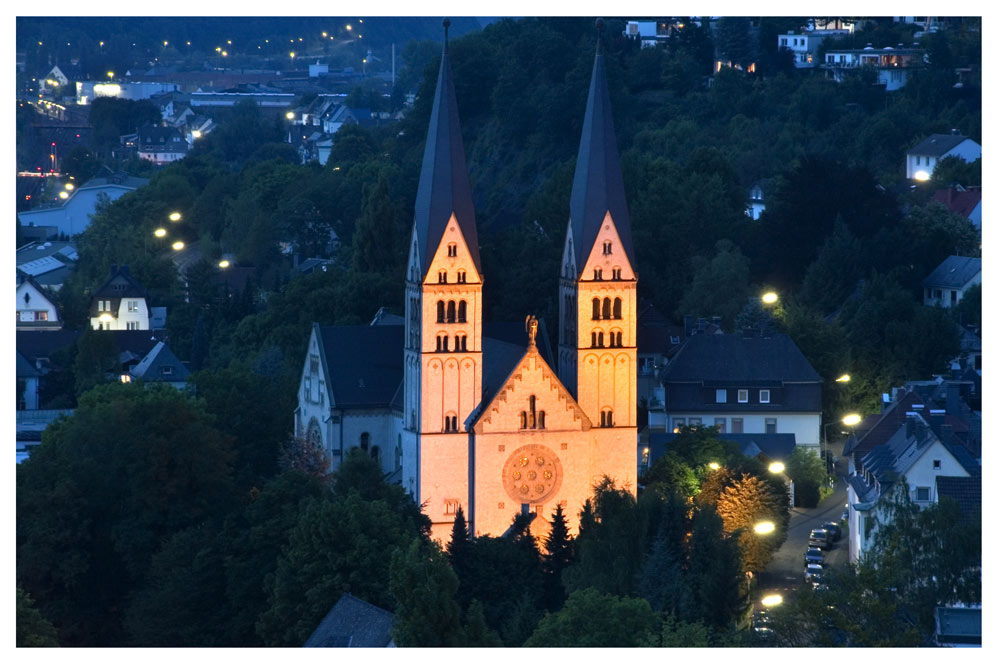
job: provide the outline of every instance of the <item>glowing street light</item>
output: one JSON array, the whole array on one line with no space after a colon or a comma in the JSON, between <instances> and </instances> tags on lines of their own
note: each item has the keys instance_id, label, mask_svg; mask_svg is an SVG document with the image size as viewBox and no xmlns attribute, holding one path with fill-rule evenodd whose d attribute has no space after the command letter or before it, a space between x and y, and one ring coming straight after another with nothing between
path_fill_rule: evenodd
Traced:
<instances>
[{"instance_id":1,"label":"glowing street light","mask_svg":"<svg viewBox=\"0 0 998 664\"><path fill-rule=\"evenodd\" d=\"M720 464L717 462L711 462L707 465L711 470L715 471L720 469Z\"/></svg>"},{"instance_id":2,"label":"glowing street light","mask_svg":"<svg viewBox=\"0 0 998 664\"><path fill-rule=\"evenodd\" d=\"M103 322L104 323L108 323L113 320L113 316L108 313L104 313L99 316L99 321Z\"/></svg>"},{"instance_id":3,"label":"glowing street light","mask_svg":"<svg viewBox=\"0 0 998 664\"><path fill-rule=\"evenodd\" d=\"M72 191L75 187L72 183L66 183L65 185L65 189L68 191Z\"/></svg>"},{"instance_id":4,"label":"glowing street light","mask_svg":"<svg viewBox=\"0 0 998 664\"><path fill-rule=\"evenodd\" d=\"M851 413L844 416L841 421L844 425L849 426L854 426L858 424L862 419L861 415L855 413Z\"/></svg>"},{"instance_id":5,"label":"glowing street light","mask_svg":"<svg viewBox=\"0 0 998 664\"><path fill-rule=\"evenodd\" d=\"M107 74L108 78L113 80L114 74L114 72L112 71L108 71Z\"/></svg>"},{"instance_id":6,"label":"glowing street light","mask_svg":"<svg viewBox=\"0 0 998 664\"><path fill-rule=\"evenodd\" d=\"M773 304L777 302L779 298L776 292L770 291L762 295L761 299L764 304Z\"/></svg>"},{"instance_id":7,"label":"glowing street light","mask_svg":"<svg viewBox=\"0 0 998 664\"><path fill-rule=\"evenodd\" d=\"M161 238L166 236L167 232L165 228L158 228L154 230L154 236L158 238Z\"/></svg>"},{"instance_id":8,"label":"glowing street light","mask_svg":"<svg viewBox=\"0 0 998 664\"><path fill-rule=\"evenodd\" d=\"M835 382L841 383L845 383L850 382L851 378L852 377L848 374L844 374L839 377L835 379Z\"/></svg>"},{"instance_id":9,"label":"glowing street light","mask_svg":"<svg viewBox=\"0 0 998 664\"><path fill-rule=\"evenodd\" d=\"M172 244L172 248L176 251L180 251L185 247L184 242L180 241L177 241Z\"/></svg>"},{"instance_id":10,"label":"glowing street light","mask_svg":"<svg viewBox=\"0 0 998 664\"><path fill-rule=\"evenodd\" d=\"M775 524L771 521L762 521L755 524L753 530L758 534L769 534L775 531Z\"/></svg>"},{"instance_id":11,"label":"glowing street light","mask_svg":"<svg viewBox=\"0 0 998 664\"><path fill-rule=\"evenodd\" d=\"M220 261L219 260L218 266L219 268L224 269L230 267L230 261L224 259Z\"/></svg>"},{"instance_id":12,"label":"glowing street light","mask_svg":"<svg viewBox=\"0 0 998 664\"><path fill-rule=\"evenodd\" d=\"M920 170L914 173L914 179L921 182L927 181L930 179L930 175L926 170Z\"/></svg>"},{"instance_id":13,"label":"glowing street light","mask_svg":"<svg viewBox=\"0 0 998 664\"><path fill-rule=\"evenodd\" d=\"M778 606L778 605L782 604L783 599L780 594L773 594L763 597L761 600L762 605L768 607Z\"/></svg>"},{"instance_id":14,"label":"glowing street light","mask_svg":"<svg viewBox=\"0 0 998 664\"><path fill-rule=\"evenodd\" d=\"M58 195L60 199L66 200L70 195L65 191L61 191Z\"/></svg>"},{"instance_id":15,"label":"glowing street light","mask_svg":"<svg viewBox=\"0 0 998 664\"><path fill-rule=\"evenodd\" d=\"M172 222L176 222L180 221L182 217L181 213L177 212L172 212L169 216L169 220Z\"/></svg>"},{"instance_id":16,"label":"glowing street light","mask_svg":"<svg viewBox=\"0 0 998 664\"><path fill-rule=\"evenodd\" d=\"M293 120L295 117L295 113L290 111L286 113L286 118L289 120Z\"/></svg>"},{"instance_id":17,"label":"glowing street light","mask_svg":"<svg viewBox=\"0 0 998 664\"><path fill-rule=\"evenodd\" d=\"M770 464L768 468L769 471L775 474L783 473L785 469L785 465L782 463L777 461Z\"/></svg>"}]
</instances>

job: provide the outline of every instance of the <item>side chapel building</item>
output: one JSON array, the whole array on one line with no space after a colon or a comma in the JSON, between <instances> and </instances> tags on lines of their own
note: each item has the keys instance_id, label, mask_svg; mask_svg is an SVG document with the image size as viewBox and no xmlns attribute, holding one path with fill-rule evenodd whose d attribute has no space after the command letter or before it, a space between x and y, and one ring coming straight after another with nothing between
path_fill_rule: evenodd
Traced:
<instances>
[{"instance_id":1,"label":"side chapel building","mask_svg":"<svg viewBox=\"0 0 998 664\"><path fill-rule=\"evenodd\" d=\"M445 38L416 199L405 287L405 317L380 316L369 326L313 326L295 415L296 434L321 444L336 466L346 453L358 446L381 461L383 470L407 489L432 521L434 538L447 539L458 507L463 508L471 533L501 535L519 511L535 512L535 533L543 530L559 503L575 532L580 509L604 475L633 492L636 486L637 446L636 277L633 248L601 47L597 46L570 202L570 215L558 279L560 315L556 368L537 333L544 324L529 316L526 328L510 336L511 324L483 322L482 275L474 210Z\"/></svg>"}]
</instances>

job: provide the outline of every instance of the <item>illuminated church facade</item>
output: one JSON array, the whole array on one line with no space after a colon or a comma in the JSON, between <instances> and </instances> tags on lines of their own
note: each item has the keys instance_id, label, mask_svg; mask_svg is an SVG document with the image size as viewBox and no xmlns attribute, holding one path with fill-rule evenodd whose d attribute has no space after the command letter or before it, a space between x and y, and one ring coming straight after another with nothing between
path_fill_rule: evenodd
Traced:
<instances>
[{"instance_id":1,"label":"illuminated church facade","mask_svg":"<svg viewBox=\"0 0 998 664\"><path fill-rule=\"evenodd\" d=\"M321 444L335 465L356 446L380 460L383 470L408 490L432 522L434 538L447 540L458 506L464 511L472 534L502 535L520 511L534 512L535 535L543 531L559 504L576 532L579 514L594 485L605 476L633 492L636 486L637 444L636 276L627 205L625 200L602 54L597 48L574 179L560 274L549 276L559 291L559 326L556 356L548 347L542 323L530 316L524 324L487 323L482 314L483 275L475 219L448 53L444 46L416 199L406 275L404 316L379 315L369 326L313 326L296 408L296 434Z\"/></svg>"}]
</instances>

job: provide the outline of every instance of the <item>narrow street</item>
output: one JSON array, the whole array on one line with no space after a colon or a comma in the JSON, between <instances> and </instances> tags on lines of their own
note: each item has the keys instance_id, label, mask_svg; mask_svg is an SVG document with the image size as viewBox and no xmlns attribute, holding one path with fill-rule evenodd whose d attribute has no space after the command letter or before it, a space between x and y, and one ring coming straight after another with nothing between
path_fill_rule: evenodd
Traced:
<instances>
[{"instance_id":1,"label":"narrow street","mask_svg":"<svg viewBox=\"0 0 998 664\"><path fill-rule=\"evenodd\" d=\"M790 590L802 585L804 574L804 555L808 547L808 540L811 529L820 527L825 521L836 521L842 529L842 538L830 549L824 551L825 567L840 569L848 563L848 527L839 519L847 501L845 477L846 461L838 457L843 446L829 443L829 451L836 455L836 482L834 492L813 508L796 507L792 509L787 539L776 552L772 561L758 576L758 583L753 595L755 609L761 609L760 599L771 594L787 595Z\"/></svg>"}]
</instances>

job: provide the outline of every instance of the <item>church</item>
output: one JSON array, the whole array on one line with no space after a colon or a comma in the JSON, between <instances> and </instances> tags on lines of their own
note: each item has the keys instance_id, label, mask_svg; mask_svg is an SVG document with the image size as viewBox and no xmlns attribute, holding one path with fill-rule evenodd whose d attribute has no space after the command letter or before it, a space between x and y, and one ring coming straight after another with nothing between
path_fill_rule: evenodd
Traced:
<instances>
[{"instance_id":1,"label":"church","mask_svg":"<svg viewBox=\"0 0 998 664\"><path fill-rule=\"evenodd\" d=\"M472 198L447 47L445 38L418 187L406 275L404 317L379 312L370 326L313 326L295 410L295 434L321 445L336 468L343 456L358 447L379 461L387 475L407 489L433 523L433 538L447 541L457 509L462 508L472 534L501 536L520 512L534 513L533 533L543 533L558 505L562 507L572 532L577 532L579 510L604 475L632 492L636 490L637 458L636 274L630 228L602 54L598 41L571 195L570 210L559 275L549 275L559 294L558 346L555 358L548 346L543 322L529 316L525 323L486 323L482 313L483 277Z\"/></svg>"}]
</instances>

